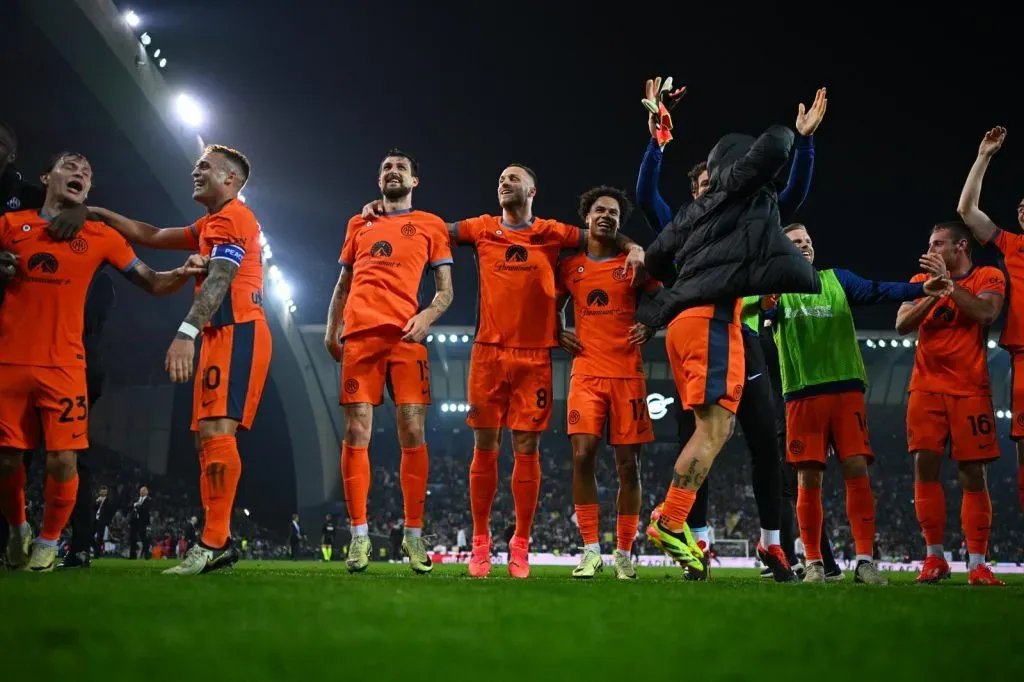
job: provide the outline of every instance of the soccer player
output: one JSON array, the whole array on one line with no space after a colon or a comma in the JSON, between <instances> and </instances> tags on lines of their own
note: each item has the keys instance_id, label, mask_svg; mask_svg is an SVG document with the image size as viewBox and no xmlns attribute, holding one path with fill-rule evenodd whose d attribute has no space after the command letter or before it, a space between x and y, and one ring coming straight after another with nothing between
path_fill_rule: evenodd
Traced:
<instances>
[{"instance_id":1,"label":"soccer player","mask_svg":"<svg viewBox=\"0 0 1024 682\"><path fill-rule=\"evenodd\" d=\"M613 554L615 575L623 581L637 578L630 556L638 525L641 506L640 459L642 444L654 441L652 424L647 411L645 374L639 347L653 336L654 329L634 322L637 290L629 281L624 257L615 241L620 226L627 221L633 207L623 190L599 185L580 196L579 215L588 229L587 251L562 259L558 268L559 297L556 306L560 312L559 343L573 358L568 401L568 429L573 451L573 494L578 525L584 542L584 552L572 575L576 578L591 578L603 568L599 539L599 511L596 472L597 450L607 429L609 445L613 446L619 481L616 530L617 548ZM576 328L575 334L565 329L564 306L572 298ZM661 286L648 278L643 287L649 291Z\"/></svg>"},{"instance_id":2,"label":"soccer player","mask_svg":"<svg viewBox=\"0 0 1024 682\"><path fill-rule=\"evenodd\" d=\"M321 532L321 551L323 560L327 562L331 561L335 539L335 524L331 514L327 513L323 522Z\"/></svg>"},{"instance_id":3,"label":"soccer player","mask_svg":"<svg viewBox=\"0 0 1024 682\"><path fill-rule=\"evenodd\" d=\"M781 500L780 464L782 457L774 431L775 393L770 386L766 361L759 338L760 306L758 295L743 298L741 316L746 373L743 392L737 414L751 455L753 488L761 524L761 535L757 550L758 557L770 568L773 578L780 582L791 582L794 577L780 542ZM807 196L812 178L815 153L813 135L822 121L827 106L826 89L820 88L810 109L800 103L795 124L797 135L788 181L777 197L781 219L786 222L794 215ZM657 139L658 118L649 112L648 123L651 139L643 157L637 181L638 204L657 233L672 221L672 211L659 193L659 180L664 147ZM687 521L692 535L702 550L709 546L707 519L709 482L706 478L699 490ZM697 200L708 189L709 177L706 160L694 165L688 174L692 199ZM692 436L694 425L693 414L679 409L677 413L680 447ZM703 571L686 570L686 579L705 580L709 577L710 558L705 556Z\"/></svg>"},{"instance_id":4,"label":"soccer player","mask_svg":"<svg viewBox=\"0 0 1024 682\"><path fill-rule=\"evenodd\" d=\"M198 369L194 379L192 431L198 434L201 496L205 512L201 540L189 550L183 562L163 572L172 575L196 575L235 563L240 555L230 542L230 517L242 467L236 439L237 429L250 430L263 392L272 353L272 339L263 308L263 269L259 225L254 214L238 197L251 173L250 162L240 151L221 145L208 145L193 168L193 199L206 208L207 213L188 227L161 229L97 207L89 210L133 242L157 249L194 250L210 260L208 274L196 288L194 301L168 349L164 366L172 382L183 383L192 378L196 338L202 336Z\"/></svg>"},{"instance_id":5,"label":"soccer player","mask_svg":"<svg viewBox=\"0 0 1024 682\"><path fill-rule=\"evenodd\" d=\"M86 221L75 239L68 242L55 241L47 228L50 221L68 207L81 206L88 196L94 174L87 158L79 153L65 152L58 155L42 179L47 189L42 209L11 212L0 216L0 248L15 256L16 272L5 288L5 298L0 313L0 510L11 529L7 549L9 565L39 572L50 572L56 564L57 542L72 513L78 492L77 453L88 448L89 408L83 336L85 302L89 285L98 269L109 262L137 286L156 296L174 292L201 270L190 264L169 272L154 272L137 259L130 246L114 231L98 222ZM47 448L43 524L29 556L30 531L25 516L25 471L22 452L36 449L44 440Z\"/></svg>"},{"instance_id":6,"label":"soccer player","mask_svg":"<svg viewBox=\"0 0 1024 682\"><path fill-rule=\"evenodd\" d=\"M683 408L694 412L696 428L677 459L665 502L647 528L648 537L675 561L696 571L704 571L703 550L697 545L686 523L698 490L732 431L744 381L744 355L740 321L741 297L766 289L816 291L820 286L815 273L781 234L774 179L788 161L794 137L790 129L772 125L757 139L735 133L722 137L708 156L709 185L706 193L681 211L659 235L646 254L646 264L652 277L675 283L664 293L658 314L637 319L653 326L667 326L666 349Z\"/></svg>"},{"instance_id":7,"label":"soccer player","mask_svg":"<svg viewBox=\"0 0 1024 682\"><path fill-rule=\"evenodd\" d=\"M1011 406L1013 417L1010 436L1015 441L1018 463L1018 489L1020 506L1024 511L1024 292L1024 234L1007 232L999 228L978 206L983 178L993 155L1002 147L1007 131L1002 127L996 127L986 133L980 145L977 157L970 171L959 199L958 212L977 240L983 244L993 243L1003 255L1006 271L1010 279L1010 300L999 344L1011 355L1012 379ZM1017 222L1024 230L1024 199L1017 206Z\"/></svg>"},{"instance_id":8,"label":"soccer player","mask_svg":"<svg viewBox=\"0 0 1024 682\"><path fill-rule=\"evenodd\" d=\"M957 462L962 493L961 522L969 553L969 583L973 585L1003 585L985 563L992 518L992 506L986 482L986 465L999 457L988 371L986 341L988 326L994 323L1001 310L1005 292L1005 276L998 268L972 265L970 241L974 238L961 222L940 223L933 228L926 257L934 261L933 268L946 268L954 284L949 296L924 298L901 306L896 319L896 331L902 335L919 331L907 411L908 448L915 458L915 506L927 546L927 555L917 582L935 583L952 574L944 555L944 534L946 522L946 500L940 477L942 459L948 440L952 459ZM916 274L910 282L924 282L928 275Z\"/></svg>"},{"instance_id":9,"label":"soccer player","mask_svg":"<svg viewBox=\"0 0 1024 682\"><path fill-rule=\"evenodd\" d=\"M473 547L468 569L470 577L486 577L490 571L490 514L498 484L498 454L504 428L511 430L514 458L512 485L516 521L514 537L510 540L508 571L513 578L529 577L529 541L541 483L539 438L549 425L552 396L551 348L558 344L555 308L555 272L557 256L564 249L580 250L586 243L586 231L557 221L534 216L532 209L537 190L537 174L522 164L509 164L498 177L497 192L502 214L447 223L453 243L475 246L479 276L478 325L471 356L468 384L470 408L466 423L474 430L474 452L470 470L470 496L474 527ZM615 241L625 253L634 278L642 265L643 249L620 234ZM364 208L364 217L382 209L375 201Z\"/></svg>"},{"instance_id":10,"label":"soccer player","mask_svg":"<svg viewBox=\"0 0 1024 682\"><path fill-rule=\"evenodd\" d=\"M936 268L930 260L922 259L921 266L930 269L928 281L911 283L868 281L844 269L820 270L822 289L821 294L787 294L765 297L766 315L773 320L773 334L778 347L787 419L787 460L798 468L797 514L801 537L806 549L807 564L803 583L825 583L825 571L820 550L823 511L821 490L827 447L832 444L846 483L847 514L856 548L855 582L883 585L888 582L874 564L872 551L875 533L875 505L867 470L874 457L870 442L865 401L867 379L854 326L851 305L912 301L926 295L944 295L952 285L944 268ZM791 224L783 230L811 264L815 254L809 233L803 224Z\"/></svg>"},{"instance_id":11,"label":"soccer player","mask_svg":"<svg viewBox=\"0 0 1024 682\"><path fill-rule=\"evenodd\" d=\"M437 215L412 209L412 193L419 183L418 163L407 153L394 148L385 154L378 171L378 184L383 196L383 212L371 220L357 215L349 221L340 258L342 268L328 312L325 345L334 359L342 364L340 400L344 414L345 432L341 456L343 484L352 537L346 565L351 573L367 569L371 547L367 519L367 502L372 474L368 452L372 431L373 407L382 404L384 386L388 386L397 409L396 425L402 454L400 476L405 513L403 548L415 573L429 573L433 565L422 537L423 515L427 493L428 455L425 439L425 411L431 400L428 355L423 341L431 327L453 301L451 269L453 262L446 225ZM436 292L430 305L420 310L418 292L426 267L433 269Z\"/></svg>"}]
</instances>

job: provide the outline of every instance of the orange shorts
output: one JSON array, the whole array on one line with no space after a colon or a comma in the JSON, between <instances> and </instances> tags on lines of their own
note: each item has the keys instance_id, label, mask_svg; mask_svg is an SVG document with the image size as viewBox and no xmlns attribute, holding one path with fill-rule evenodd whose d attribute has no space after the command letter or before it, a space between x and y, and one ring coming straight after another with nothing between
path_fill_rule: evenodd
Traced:
<instances>
[{"instance_id":1,"label":"orange shorts","mask_svg":"<svg viewBox=\"0 0 1024 682\"><path fill-rule=\"evenodd\" d=\"M202 335L199 364L194 383L192 431L198 431L200 420L228 418L237 421L242 429L250 429L260 402L270 365L272 350L271 333L265 320L258 320L204 329Z\"/></svg>"},{"instance_id":2,"label":"orange shorts","mask_svg":"<svg viewBox=\"0 0 1024 682\"><path fill-rule=\"evenodd\" d=\"M1011 354L1011 408L1013 416L1010 437L1015 440L1024 439L1024 350L1013 350Z\"/></svg>"},{"instance_id":3,"label":"orange shorts","mask_svg":"<svg viewBox=\"0 0 1024 682\"><path fill-rule=\"evenodd\" d=\"M920 450L944 453L947 441L951 440L951 458L956 461L991 461L1000 457L991 396L977 396L961 397L916 391L912 391L909 396L906 419L908 448L911 453Z\"/></svg>"},{"instance_id":4,"label":"orange shorts","mask_svg":"<svg viewBox=\"0 0 1024 682\"><path fill-rule=\"evenodd\" d=\"M606 427L608 432L607 442L611 445L630 445L654 442L653 428L647 410L646 395L646 382L644 378L606 378L574 374L571 378L567 402L568 416L568 435L589 434L600 437L604 436Z\"/></svg>"},{"instance_id":5,"label":"orange shorts","mask_svg":"<svg viewBox=\"0 0 1024 682\"><path fill-rule=\"evenodd\" d=\"M342 355L340 405L367 404L378 406L383 402L383 392L386 385L395 405L416 404L429 405L431 401L430 372L427 350L425 344L402 341L404 334L400 329L389 328L371 330L355 334L344 339Z\"/></svg>"},{"instance_id":6,"label":"orange shorts","mask_svg":"<svg viewBox=\"0 0 1024 682\"><path fill-rule=\"evenodd\" d=\"M550 421L552 398L552 374L550 349L526 349L508 348L478 343L473 345L469 370L468 395L470 406L467 423L470 427L491 429L505 427L516 431L539 432L547 429Z\"/></svg>"},{"instance_id":7,"label":"orange shorts","mask_svg":"<svg viewBox=\"0 0 1024 682\"><path fill-rule=\"evenodd\" d=\"M5 364L0 364L0 448L11 448L19 450L35 450L43 441L49 451L82 450L89 448L88 426L89 412L85 367L40 367Z\"/></svg>"},{"instance_id":8,"label":"orange shorts","mask_svg":"<svg viewBox=\"0 0 1024 682\"><path fill-rule=\"evenodd\" d=\"M827 447L832 447L840 461L852 456L864 455L871 461L875 458L870 443L864 394L858 391L848 391L840 393L825 394L796 399L786 403L787 461L793 464L812 462L826 464Z\"/></svg>"},{"instance_id":9,"label":"orange shorts","mask_svg":"<svg viewBox=\"0 0 1024 682\"><path fill-rule=\"evenodd\" d=\"M717 404L735 415L740 401L745 380L745 358L741 326L723 320L700 317L677 317L668 327L666 334L666 348L675 383L684 409L690 410L697 406Z\"/></svg>"}]
</instances>

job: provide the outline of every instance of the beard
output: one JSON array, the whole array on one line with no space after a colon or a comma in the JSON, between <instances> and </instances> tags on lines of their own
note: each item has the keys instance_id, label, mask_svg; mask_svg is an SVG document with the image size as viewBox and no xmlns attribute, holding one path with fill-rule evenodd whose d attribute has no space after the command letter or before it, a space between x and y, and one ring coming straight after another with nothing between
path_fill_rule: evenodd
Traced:
<instances>
[{"instance_id":1,"label":"beard","mask_svg":"<svg viewBox=\"0 0 1024 682\"><path fill-rule=\"evenodd\" d=\"M383 197L390 201L396 201L404 198L410 194L413 188L403 185L392 187L386 185L382 192Z\"/></svg>"}]
</instances>

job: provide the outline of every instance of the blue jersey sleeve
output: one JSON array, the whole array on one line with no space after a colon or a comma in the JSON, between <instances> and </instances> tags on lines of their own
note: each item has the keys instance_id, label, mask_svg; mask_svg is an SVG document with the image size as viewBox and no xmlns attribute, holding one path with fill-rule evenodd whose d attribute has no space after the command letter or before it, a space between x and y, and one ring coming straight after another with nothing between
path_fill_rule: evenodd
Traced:
<instances>
[{"instance_id":1,"label":"blue jersey sleeve","mask_svg":"<svg viewBox=\"0 0 1024 682\"><path fill-rule=\"evenodd\" d=\"M660 232L672 219L671 209L661 196L659 190L660 173L663 153L656 140L652 138L649 143L642 160L638 177L636 192L638 206L656 232Z\"/></svg>"},{"instance_id":2,"label":"blue jersey sleeve","mask_svg":"<svg viewBox=\"0 0 1024 682\"><path fill-rule=\"evenodd\" d=\"M847 270L837 268L833 270L851 305L867 305L883 303L897 303L911 301L924 297L923 284L917 283L873 281L865 279Z\"/></svg>"}]
</instances>

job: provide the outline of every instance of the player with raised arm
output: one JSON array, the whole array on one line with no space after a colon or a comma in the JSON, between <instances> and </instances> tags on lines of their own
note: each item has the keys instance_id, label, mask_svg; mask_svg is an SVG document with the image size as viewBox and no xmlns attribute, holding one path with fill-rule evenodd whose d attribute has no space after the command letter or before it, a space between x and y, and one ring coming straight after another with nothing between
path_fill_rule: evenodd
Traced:
<instances>
[{"instance_id":1,"label":"player with raised arm","mask_svg":"<svg viewBox=\"0 0 1024 682\"><path fill-rule=\"evenodd\" d=\"M696 571L704 571L703 550L697 545L686 523L698 491L718 454L731 435L744 384L744 354L740 320L741 298L765 290L820 291L819 277L781 233L775 179L788 163L795 134L785 127L772 125L758 138L735 133L722 137L708 156L709 189L681 210L647 250L646 263L650 275L660 281L671 281L657 307L638 307L637 320L654 327L668 326L665 345L682 406L693 411L697 427L680 452L663 506L648 524L647 536L673 560Z\"/></svg>"},{"instance_id":2,"label":"player with raised arm","mask_svg":"<svg viewBox=\"0 0 1024 682\"><path fill-rule=\"evenodd\" d=\"M325 339L327 350L341 365L340 400L344 414L345 430L341 456L341 468L352 537L346 565L351 573L367 569L371 547L367 519L367 501L372 475L368 452L372 431L373 407L381 405L386 384L397 408L397 431L401 452L400 479L405 511L403 549L414 572L427 573L433 569L429 551L422 537L423 515L427 493L428 455L425 439L425 411L431 400L428 354L423 342L429 329L452 303L452 257L446 224L437 215L412 209L412 192L419 183L418 163L407 153L394 148L385 154L378 171L378 183L384 199L381 216L369 220L357 215L349 221L339 261L342 267L329 308ZM426 267L433 269L436 293L430 305L421 309L417 295Z\"/></svg>"},{"instance_id":3,"label":"player with raised arm","mask_svg":"<svg viewBox=\"0 0 1024 682\"><path fill-rule=\"evenodd\" d=\"M820 270L821 294L787 294L764 297L765 314L773 321L772 329L778 349L787 421L787 460L798 468L797 517L808 561L803 583L824 583L826 579L820 548L823 511L821 489L829 444L833 446L845 479L847 512L856 549L855 582L883 585L888 583L874 563L875 503L867 470L874 457L869 436L865 398L867 378L855 330L851 305L914 301L925 295L944 295L952 286L944 268L937 268L930 259L922 258L921 265L932 275L925 282L913 283L868 281L844 269ZM784 232L811 264L814 260L813 242L804 224L790 224Z\"/></svg>"},{"instance_id":4,"label":"player with raised arm","mask_svg":"<svg viewBox=\"0 0 1024 682\"><path fill-rule=\"evenodd\" d=\"M88 396L83 338L85 302L90 284L97 270L107 263L121 271L132 283L155 295L169 294L183 286L191 275L204 272L192 257L183 267L167 272L154 272L142 263L121 236L101 223L86 220L72 241L56 241L48 230L51 221L69 207L77 218L91 188L93 172L85 155L66 151L58 155L43 178L46 193L42 209L11 212L0 216L0 250L11 254L14 267L0 311L0 487L0 510L11 529L7 550L9 565L48 573L55 567L58 540L72 513L78 492L77 453L88 448ZM29 556L30 531L25 516L25 471L22 452L35 449L46 442L46 473L42 527Z\"/></svg>"},{"instance_id":5,"label":"player with raised arm","mask_svg":"<svg viewBox=\"0 0 1024 682\"><path fill-rule=\"evenodd\" d=\"M756 549L759 559L770 569L771 575L777 582L791 582L794 575L781 545L780 530L782 515L782 454L775 433L775 392L769 383L768 368L759 336L760 296L749 296L742 299L741 318L742 338L746 371L742 396L737 413L751 457L752 484L761 526L761 537ZM826 88L820 88L809 108L800 103L795 124L797 134L787 183L778 193L779 218L785 222L792 218L808 194L813 172L815 150L813 136L824 117L827 105ZM652 111L647 119L651 138L642 160L637 181L638 204L652 228L658 233L672 221L673 213L659 192L660 173L665 145L661 143L659 118ZM707 516L709 477L699 489L688 519L688 525L697 544L704 550L709 544ZM709 177L706 160L695 165L688 174L692 199L697 200L708 189ZM678 409L677 414L680 448L690 439L694 430L693 413ZM705 555L703 571L687 569L686 578L692 580L705 580L709 577L710 557Z\"/></svg>"},{"instance_id":6,"label":"player with raised arm","mask_svg":"<svg viewBox=\"0 0 1024 682\"><path fill-rule=\"evenodd\" d=\"M993 155L1000 149L1006 138L1007 130L1000 126L992 129L985 134L979 148L977 157L970 171L959 199L958 212L975 237L983 244L993 243L1002 254L1010 283L1009 305L999 343L1010 354L1012 371L1011 408L1013 416L1010 437L1015 441L1018 464L1018 491L1020 506L1024 511L1024 234L1003 231L978 207L983 178ZM1024 198L1017 205L1017 217L1020 227L1024 230Z\"/></svg>"},{"instance_id":7,"label":"player with raised arm","mask_svg":"<svg viewBox=\"0 0 1024 682\"><path fill-rule=\"evenodd\" d=\"M514 458L512 485L516 522L515 533L509 545L509 574L515 578L529 577L529 542L541 484L539 438L549 425L552 400L551 349L558 344L555 305L555 272L558 255L564 249L580 250L587 241L586 231L557 221L536 217L531 209L537 192L536 173L522 164L509 164L498 177L497 193L502 212L498 217L487 215L447 224L453 243L474 246L479 274L478 322L471 357L468 382L469 413L466 422L474 430L474 451L470 471L470 496L474 527L473 547L468 569L471 577L487 577L491 568L490 514L498 484L498 456L504 428L511 430ZM620 234L615 241L626 254L635 279L644 257L643 249ZM364 218L384 210L377 201L364 207Z\"/></svg>"},{"instance_id":8,"label":"player with raised arm","mask_svg":"<svg viewBox=\"0 0 1024 682\"><path fill-rule=\"evenodd\" d=\"M238 197L250 175L250 163L240 151L221 145L208 145L193 168L193 199L205 207L208 213L188 227L160 229L146 223L131 220L106 209L90 208L91 212L133 242L158 249L198 249L201 255L209 259L208 274L196 287L194 301L166 353L165 368L172 382L182 383L192 379L196 338L202 338L198 369L194 379L192 431L198 434L201 492L205 514L201 540L190 549L182 563L163 572L172 575L196 575L235 563L240 555L230 542L230 517L242 467L236 437L237 429L250 430L261 399L270 364L273 343L263 307L263 269L260 228L254 214Z\"/></svg>"},{"instance_id":9,"label":"player with raised arm","mask_svg":"<svg viewBox=\"0 0 1024 682\"><path fill-rule=\"evenodd\" d=\"M915 362L910 382L907 415L908 450L913 454L915 475L914 496L916 512L927 546L927 555L917 582L934 583L952 575L944 554L944 534L946 523L946 499L940 476L943 454L949 441L951 457L957 464L962 492L961 522L969 553L969 583L973 585L1003 585L985 563L992 520L992 506L986 480L987 465L999 457L987 361L987 330L1001 312L1005 289L1004 272L991 266L975 267L971 261L971 232L959 221L938 224L932 230L926 256L934 271L945 269L954 283L948 296L926 298L903 304L897 314L896 331L902 335L918 332ZM917 273L910 282L924 282L929 276Z\"/></svg>"},{"instance_id":10,"label":"player with raised arm","mask_svg":"<svg viewBox=\"0 0 1024 682\"><path fill-rule=\"evenodd\" d=\"M573 494L578 525L584 542L584 552L572 575L576 578L591 578L603 568L599 539L599 511L596 472L597 450L607 430L607 443L613 447L619 480L616 531L617 547L612 558L617 579L626 580L637 578L630 556L639 521L641 507L640 456L643 444L655 440L646 402L647 391L640 346L651 338L655 330L634 322L638 290L629 280L624 257L615 241L620 226L627 221L633 207L623 190L599 185L580 196L579 215L588 229L587 251L562 259L558 268L559 343L573 358L567 406L568 431L573 449ZM575 334L565 329L564 308L570 297L574 306ZM646 291L660 288L660 284L648 279L643 286Z\"/></svg>"}]
</instances>

